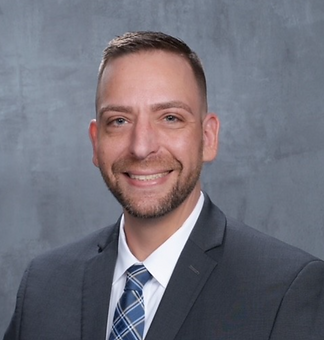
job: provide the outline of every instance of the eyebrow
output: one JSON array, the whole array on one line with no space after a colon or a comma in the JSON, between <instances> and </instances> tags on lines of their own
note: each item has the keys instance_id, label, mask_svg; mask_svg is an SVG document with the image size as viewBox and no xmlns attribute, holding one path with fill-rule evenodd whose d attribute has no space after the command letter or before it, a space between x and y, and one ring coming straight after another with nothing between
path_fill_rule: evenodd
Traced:
<instances>
[{"instance_id":1,"label":"eyebrow","mask_svg":"<svg viewBox=\"0 0 324 340\"><path fill-rule=\"evenodd\" d=\"M133 111L131 107L130 106L114 105L108 105L101 108L98 113L98 116L101 117L105 112L110 111L125 113L131 113Z\"/></svg>"},{"instance_id":2,"label":"eyebrow","mask_svg":"<svg viewBox=\"0 0 324 340\"><path fill-rule=\"evenodd\" d=\"M190 113L190 114L194 114L193 113L191 109L188 105L183 102L179 101L167 101L169 102L164 102L158 103L151 105L151 110L154 112L167 109L178 108L182 109ZM125 113L132 113L133 111L132 107L130 106L116 105L109 105L102 107L99 111L98 116L101 117L105 112L109 111Z\"/></svg>"},{"instance_id":3,"label":"eyebrow","mask_svg":"<svg viewBox=\"0 0 324 340\"><path fill-rule=\"evenodd\" d=\"M155 112L161 110L167 109L178 108L183 109L188 112L192 114L193 114L192 110L191 109L188 105L183 102L179 101L167 101L169 102L165 102L154 104L151 107L151 109Z\"/></svg>"}]
</instances>

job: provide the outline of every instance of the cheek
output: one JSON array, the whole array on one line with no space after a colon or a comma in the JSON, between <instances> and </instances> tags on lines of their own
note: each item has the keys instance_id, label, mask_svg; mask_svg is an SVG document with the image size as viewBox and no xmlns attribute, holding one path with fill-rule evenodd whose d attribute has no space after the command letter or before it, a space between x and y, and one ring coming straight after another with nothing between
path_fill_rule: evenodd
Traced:
<instances>
[{"instance_id":1,"label":"cheek","mask_svg":"<svg viewBox=\"0 0 324 340\"><path fill-rule=\"evenodd\" d=\"M105 169L106 172L111 172L112 165L123 157L125 153L125 149L122 147L122 143L115 143L115 141L106 139L106 140L101 141L98 146L98 156L97 154L99 166L104 169Z\"/></svg>"},{"instance_id":2,"label":"cheek","mask_svg":"<svg viewBox=\"0 0 324 340\"><path fill-rule=\"evenodd\" d=\"M98 146L98 151L97 155L99 164L102 168L103 166L105 167L110 165L112 157L113 156L110 148L108 149L106 145L104 143L100 143Z\"/></svg>"},{"instance_id":3,"label":"cheek","mask_svg":"<svg viewBox=\"0 0 324 340\"><path fill-rule=\"evenodd\" d=\"M170 141L170 146L169 150L173 155L176 158L185 166L196 167L198 163L202 162L203 153L203 149L202 138L201 134L190 134L183 138L175 138Z\"/></svg>"}]
</instances>

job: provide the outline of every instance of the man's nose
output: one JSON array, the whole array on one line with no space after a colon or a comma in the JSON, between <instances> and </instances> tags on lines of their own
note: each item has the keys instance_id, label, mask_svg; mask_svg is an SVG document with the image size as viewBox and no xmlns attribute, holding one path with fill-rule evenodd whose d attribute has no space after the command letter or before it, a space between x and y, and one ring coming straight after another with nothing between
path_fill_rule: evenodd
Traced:
<instances>
[{"instance_id":1,"label":"man's nose","mask_svg":"<svg viewBox=\"0 0 324 340\"><path fill-rule=\"evenodd\" d=\"M139 118L134 124L130 144L130 151L133 156L139 159L144 159L153 153L157 152L159 147L158 142L158 133L157 129L154 125L149 119L145 118Z\"/></svg>"}]
</instances>

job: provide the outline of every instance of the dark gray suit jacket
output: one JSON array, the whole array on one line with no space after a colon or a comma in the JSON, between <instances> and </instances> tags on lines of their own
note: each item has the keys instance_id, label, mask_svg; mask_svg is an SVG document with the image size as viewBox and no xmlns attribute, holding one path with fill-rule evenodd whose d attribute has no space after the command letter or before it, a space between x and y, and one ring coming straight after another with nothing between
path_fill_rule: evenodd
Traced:
<instances>
[{"instance_id":1,"label":"dark gray suit jacket","mask_svg":"<svg viewBox=\"0 0 324 340\"><path fill-rule=\"evenodd\" d=\"M193 231L180 257L145 340L235 340L324 340L324 262L244 225L226 219L223 213L206 197L204 207ZM117 253L118 222L114 225L99 231L76 243L65 246L41 256L32 261L25 273L18 293L16 309L6 334L4 340L105 340L105 335L111 285Z\"/></svg>"}]
</instances>

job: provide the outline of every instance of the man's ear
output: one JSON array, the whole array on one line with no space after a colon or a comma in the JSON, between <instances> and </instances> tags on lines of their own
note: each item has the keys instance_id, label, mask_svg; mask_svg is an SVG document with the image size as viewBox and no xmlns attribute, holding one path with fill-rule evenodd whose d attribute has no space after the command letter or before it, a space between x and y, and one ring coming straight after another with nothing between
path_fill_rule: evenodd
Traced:
<instances>
[{"instance_id":1,"label":"man's ear","mask_svg":"<svg viewBox=\"0 0 324 340\"><path fill-rule=\"evenodd\" d=\"M203 161L205 162L209 162L215 159L218 149L218 138L220 123L218 118L216 114L212 113L208 113L205 117L203 121Z\"/></svg>"},{"instance_id":2,"label":"man's ear","mask_svg":"<svg viewBox=\"0 0 324 340\"><path fill-rule=\"evenodd\" d=\"M91 120L89 127L89 135L92 145L93 151L93 155L92 159L93 163L97 168L98 166L98 129L97 122L94 118L93 120Z\"/></svg>"}]
</instances>

